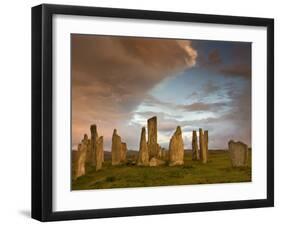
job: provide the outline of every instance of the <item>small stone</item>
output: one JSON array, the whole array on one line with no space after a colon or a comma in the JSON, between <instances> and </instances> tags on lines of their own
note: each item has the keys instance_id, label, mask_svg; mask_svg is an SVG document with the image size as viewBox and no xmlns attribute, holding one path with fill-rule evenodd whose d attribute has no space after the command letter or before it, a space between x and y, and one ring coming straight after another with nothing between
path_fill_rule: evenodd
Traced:
<instances>
[{"instance_id":1,"label":"small stone","mask_svg":"<svg viewBox=\"0 0 281 226\"><path fill-rule=\"evenodd\" d=\"M150 159L149 164L150 167L154 167L158 166L165 165L165 161L152 157L154 158Z\"/></svg>"}]
</instances>

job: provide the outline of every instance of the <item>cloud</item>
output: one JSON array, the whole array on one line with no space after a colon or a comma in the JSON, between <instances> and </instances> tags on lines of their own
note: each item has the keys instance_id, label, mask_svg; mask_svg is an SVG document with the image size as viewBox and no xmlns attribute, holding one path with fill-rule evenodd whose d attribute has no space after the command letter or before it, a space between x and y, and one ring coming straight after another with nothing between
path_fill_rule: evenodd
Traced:
<instances>
[{"instance_id":1,"label":"cloud","mask_svg":"<svg viewBox=\"0 0 281 226\"><path fill-rule=\"evenodd\" d=\"M178 108L180 108L187 111L194 112L209 111L213 111L213 112L217 111L223 107L227 106L227 104L222 102L212 103L199 102L195 102L195 103L184 105L178 105Z\"/></svg>"},{"instance_id":2,"label":"cloud","mask_svg":"<svg viewBox=\"0 0 281 226\"><path fill-rule=\"evenodd\" d=\"M234 77L237 76L242 77L246 79L251 79L251 43L247 42L226 42L216 41L212 42L199 40L194 42L194 46L199 49L198 52L198 61L200 66L205 68L219 73L225 76L230 76Z\"/></svg>"},{"instance_id":3,"label":"cloud","mask_svg":"<svg viewBox=\"0 0 281 226\"><path fill-rule=\"evenodd\" d=\"M208 64L216 65L221 63L222 62L219 50L217 49L213 49L213 51L212 49L208 55Z\"/></svg>"},{"instance_id":4,"label":"cloud","mask_svg":"<svg viewBox=\"0 0 281 226\"><path fill-rule=\"evenodd\" d=\"M142 104L145 104L143 105L154 107L152 106L173 107L176 105L174 103L166 102L158 99L151 95L147 94L144 98Z\"/></svg>"},{"instance_id":5,"label":"cloud","mask_svg":"<svg viewBox=\"0 0 281 226\"><path fill-rule=\"evenodd\" d=\"M251 68L252 54L251 47L251 43L248 43L244 42L246 43L241 43L235 44L233 48L232 47L230 53L229 51L231 61L228 62L223 65L219 68L219 72L226 76L238 76L242 77L246 79L251 79L251 75L252 71Z\"/></svg>"},{"instance_id":6,"label":"cloud","mask_svg":"<svg viewBox=\"0 0 281 226\"><path fill-rule=\"evenodd\" d=\"M110 141L112 134L114 128L120 129L120 133L126 133L119 128L125 128L129 123L137 106L141 103L148 93L157 83L170 76L191 67L196 64L197 53L190 41L184 40L126 37L83 35L75 34L71 36L72 88L72 141L73 145L77 144L81 139L84 133L89 133L89 128L91 124L97 124L99 133L104 136L106 146L109 146Z\"/></svg>"},{"instance_id":7,"label":"cloud","mask_svg":"<svg viewBox=\"0 0 281 226\"><path fill-rule=\"evenodd\" d=\"M229 94L229 98L231 98L231 102L227 106L231 106L227 111L222 114L215 117L209 117L197 120L193 120L186 122L187 127L183 129L185 132L189 132L195 129L201 128L209 130L210 142L210 146L213 148L227 148L227 142L232 139L241 141L247 143L250 147L252 142L251 135L251 83L248 81L247 85L239 92L231 91L236 87L229 86L230 91Z\"/></svg>"},{"instance_id":8,"label":"cloud","mask_svg":"<svg viewBox=\"0 0 281 226\"><path fill-rule=\"evenodd\" d=\"M168 144L170 136L178 125L182 126L185 138L190 135L191 131L201 127L210 131L210 147L225 147L229 138L240 140L250 144L251 140L251 104L250 75L249 68L251 64L251 57L250 44L222 42L213 46L214 41L205 41L206 50L200 52L194 44L201 41L191 41L164 39L83 35L72 35L72 129L73 144L77 144L82 138L84 133L89 133L90 124L97 124L99 134L104 136L105 149L110 151L112 131L116 128L123 141L128 143L128 149L138 149L141 127L145 125L148 118L157 115L158 121L159 143ZM185 76L185 90L175 89L179 83L173 83L171 77L194 66L194 70L199 69L217 73L206 73L206 79L199 76L195 73L193 77ZM165 80L174 86L166 92L174 93L175 99L167 99L166 95L153 97L151 91L158 84ZM207 63L203 65L197 62L203 52L205 54ZM222 79L222 83L217 83L213 74ZM189 99L185 101L186 91L190 91ZM242 91L241 88L243 83L248 83ZM198 80L198 88L194 85ZM226 87L226 81L230 82ZM183 105L178 103L189 103ZM202 83L201 79L205 79Z\"/></svg>"},{"instance_id":9,"label":"cloud","mask_svg":"<svg viewBox=\"0 0 281 226\"><path fill-rule=\"evenodd\" d=\"M230 65L226 65L220 68L219 72L226 76L241 76L245 78L250 78L251 76L252 71L251 70L251 65L245 64L234 64Z\"/></svg>"},{"instance_id":10,"label":"cloud","mask_svg":"<svg viewBox=\"0 0 281 226\"><path fill-rule=\"evenodd\" d=\"M203 91L205 95L206 95L216 92L220 89L220 87L210 80L208 82L203 85Z\"/></svg>"}]
</instances>

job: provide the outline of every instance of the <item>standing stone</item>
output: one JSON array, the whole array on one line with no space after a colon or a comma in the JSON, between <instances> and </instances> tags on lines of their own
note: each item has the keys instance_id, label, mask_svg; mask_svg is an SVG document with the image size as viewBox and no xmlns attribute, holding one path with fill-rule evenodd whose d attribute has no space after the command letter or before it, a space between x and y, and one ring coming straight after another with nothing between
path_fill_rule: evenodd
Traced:
<instances>
[{"instance_id":1,"label":"standing stone","mask_svg":"<svg viewBox=\"0 0 281 226\"><path fill-rule=\"evenodd\" d=\"M84 138L80 144L78 146L76 161L76 163L74 163L74 179L76 179L81 176L85 174L86 173L85 166L87 151L88 145L88 141L87 136L84 136Z\"/></svg>"},{"instance_id":2,"label":"standing stone","mask_svg":"<svg viewBox=\"0 0 281 226\"><path fill-rule=\"evenodd\" d=\"M146 132L145 127L143 127L141 133L140 146L138 156L137 165L142 166L148 166L149 164L149 156L147 144L146 139Z\"/></svg>"},{"instance_id":3,"label":"standing stone","mask_svg":"<svg viewBox=\"0 0 281 226\"><path fill-rule=\"evenodd\" d=\"M126 162L127 147L126 143L122 142L121 145L121 152L120 161L124 163L125 162Z\"/></svg>"},{"instance_id":4,"label":"standing stone","mask_svg":"<svg viewBox=\"0 0 281 226\"><path fill-rule=\"evenodd\" d=\"M208 130L205 130L204 133L204 141L206 152L206 156L208 160L208 139L209 141L208 134Z\"/></svg>"},{"instance_id":5,"label":"standing stone","mask_svg":"<svg viewBox=\"0 0 281 226\"><path fill-rule=\"evenodd\" d=\"M192 160L200 160L199 152L198 148L198 144L197 135L196 131L193 131L192 134Z\"/></svg>"},{"instance_id":6,"label":"standing stone","mask_svg":"<svg viewBox=\"0 0 281 226\"><path fill-rule=\"evenodd\" d=\"M96 153L95 155L96 148L96 144L98 137L97 129L96 125L91 125L90 129L91 135L90 143L89 146L90 146L87 152L86 161L87 164L91 166L94 166L96 162L95 157L96 159Z\"/></svg>"},{"instance_id":7,"label":"standing stone","mask_svg":"<svg viewBox=\"0 0 281 226\"><path fill-rule=\"evenodd\" d=\"M102 168L103 156L104 153L103 148L103 136L102 136L100 137L99 137L96 143L96 149L95 153L96 157L95 156L96 162L96 171L100 170Z\"/></svg>"},{"instance_id":8,"label":"standing stone","mask_svg":"<svg viewBox=\"0 0 281 226\"><path fill-rule=\"evenodd\" d=\"M183 162L184 156L184 145L182 137L182 134L180 126L178 126L174 134L170 140L169 149L169 166L182 165L184 164L184 160Z\"/></svg>"},{"instance_id":9,"label":"standing stone","mask_svg":"<svg viewBox=\"0 0 281 226\"><path fill-rule=\"evenodd\" d=\"M76 176L77 166L78 158L78 154L79 154L78 150L80 143L77 147L77 150L72 150L71 157L72 166L71 164L72 175L71 173L72 180L77 179L75 178Z\"/></svg>"},{"instance_id":10,"label":"standing stone","mask_svg":"<svg viewBox=\"0 0 281 226\"><path fill-rule=\"evenodd\" d=\"M121 137L117 134L117 130L115 128L113 133L112 140L112 145L111 149L112 159L112 165L119 165L121 160Z\"/></svg>"},{"instance_id":11,"label":"standing stone","mask_svg":"<svg viewBox=\"0 0 281 226\"><path fill-rule=\"evenodd\" d=\"M81 145L84 147L82 148L86 148L85 154L86 152L85 159L85 169L86 173L91 170L92 162L91 160L93 156L92 157L91 148L91 141L92 140L88 139L88 135L86 134L85 133L82 141L81 140ZM85 147L84 146L85 144Z\"/></svg>"},{"instance_id":12,"label":"standing stone","mask_svg":"<svg viewBox=\"0 0 281 226\"><path fill-rule=\"evenodd\" d=\"M200 160L202 160L202 156L203 144L203 132L202 128L199 128L199 149L200 147L199 152L199 156Z\"/></svg>"},{"instance_id":13,"label":"standing stone","mask_svg":"<svg viewBox=\"0 0 281 226\"><path fill-rule=\"evenodd\" d=\"M200 154L200 159L202 162L203 163L207 163L207 153L205 139L204 133L202 129L200 127L199 132L199 138Z\"/></svg>"},{"instance_id":14,"label":"standing stone","mask_svg":"<svg viewBox=\"0 0 281 226\"><path fill-rule=\"evenodd\" d=\"M243 167L247 165L248 153L248 146L242 142L238 141L239 142L233 142L235 141L231 140L228 142L229 152L231 163L233 167Z\"/></svg>"},{"instance_id":15,"label":"standing stone","mask_svg":"<svg viewBox=\"0 0 281 226\"><path fill-rule=\"evenodd\" d=\"M149 154L149 158L157 157L158 155L158 151L157 134L157 117L155 116L147 120L148 134L148 143L147 143Z\"/></svg>"},{"instance_id":16,"label":"standing stone","mask_svg":"<svg viewBox=\"0 0 281 226\"><path fill-rule=\"evenodd\" d=\"M161 159L161 147L157 142L157 158L160 159Z\"/></svg>"},{"instance_id":17,"label":"standing stone","mask_svg":"<svg viewBox=\"0 0 281 226\"><path fill-rule=\"evenodd\" d=\"M88 135L86 134L84 134L84 136L81 142L82 143L82 147L85 148L86 155L87 157L87 154L90 148L90 139L88 139ZM86 163L86 160L85 161Z\"/></svg>"}]
</instances>

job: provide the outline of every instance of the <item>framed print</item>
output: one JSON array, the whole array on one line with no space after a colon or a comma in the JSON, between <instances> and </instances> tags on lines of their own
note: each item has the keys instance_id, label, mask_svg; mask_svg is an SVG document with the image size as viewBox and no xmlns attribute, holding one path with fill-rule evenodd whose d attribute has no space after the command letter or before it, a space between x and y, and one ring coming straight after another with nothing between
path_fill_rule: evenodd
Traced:
<instances>
[{"instance_id":1,"label":"framed print","mask_svg":"<svg viewBox=\"0 0 281 226\"><path fill-rule=\"evenodd\" d=\"M274 39L274 19L152 11L43 4L32 8L32 217L41 221L47 221L127 216L246 208L269 207L274 205Z\"/></svg>"}]
</instances>

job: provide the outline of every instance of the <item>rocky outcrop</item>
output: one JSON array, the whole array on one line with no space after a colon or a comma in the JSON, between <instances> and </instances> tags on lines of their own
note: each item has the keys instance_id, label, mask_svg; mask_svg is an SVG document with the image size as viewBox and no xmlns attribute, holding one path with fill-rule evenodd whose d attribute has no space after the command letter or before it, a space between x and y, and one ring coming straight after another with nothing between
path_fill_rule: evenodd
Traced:
<instances>
[{"instance_id":1,"label":"rocky outcrop","mask_svg":"<svg viewBox=\"0 0 281 226\"><path fill-rule=\"evenodd\" d=\"M178 126L174 134L170 140L169 149L169 166L182 165L184 164L184 145L182 137L182 134L180 126Z\"/></svg>"},{"instance_id":2,"label":"rocky outcrop","mask_svg":"<svg viewBox=\"0 0 281 226\"><path fill-rule=\"evenodd\" d=\"M95 167L96 167L96 171L100 170L102 167L104 151L103 146L103 136L102 136L98 138L96 144L95 156L96 156L95 158L96 162Z\"/></svg>"},{"instance_id":3,"label":"rocky outcrop","mask_svg":"<svg viewBox=\"0 0 281 226\"><path fill-rule=\"evenodd\" d=\"M117 134L117 130L115 128L112 136L112 145L111 149L112 159L112 165L119 165L121 162L121 137Z\"/></svg>"},{"instance_id":4,"label":"rocky outcrop","mask_svg":"<svg viewBox=\"0 0 281 226\"><path fill-rule=\"evenodd\" d=\"M158 155L158 149L159 151L157 140L157 117L155 116L147 120L148 134L148 140L147 144L149 153L149 158L157 157Z\"/></svg>"},{"instance_id":5,"label":"rocky outcrop","mask_svg":"<svg viewBox=\"0 0 281 226\"><path fill-rule=\"evenodd\" d=\"M149 156L147 144L146 139L146 132L145 127L143 127L141 133L140 143L138 156L137 165L142 166L148 166L149 164Z\"/></svg>"},{"instance_id":6,"label":"rocky outcrop","mask_svg":"<svg viewBox=\"0 0 281 226\"><path fill-rule=\"evenodd\" d=\"M197 135L196 131L193 131L192 134L192 160L200 160L199 152L198 148L198 144Z\"/></svg>"},{"instance_id":7,"label":"rocky outcrop","mask_svg":"<svg viewBox=\"0 0 281 226\"><path fill-rule=\"evenodd\" d=\"M229 152L231 163L233 167L243 167L247 165L248 153L248 146L242 142L238 141L239 142L233 142L235 141L231 140L228 142Z\"/></svg>"}]
</instances>

